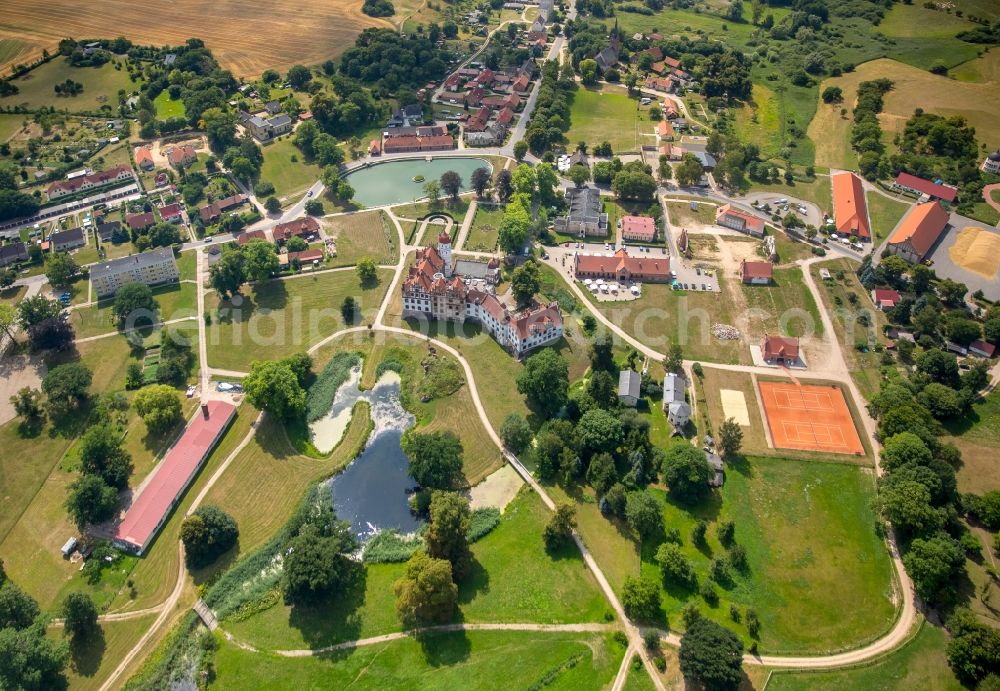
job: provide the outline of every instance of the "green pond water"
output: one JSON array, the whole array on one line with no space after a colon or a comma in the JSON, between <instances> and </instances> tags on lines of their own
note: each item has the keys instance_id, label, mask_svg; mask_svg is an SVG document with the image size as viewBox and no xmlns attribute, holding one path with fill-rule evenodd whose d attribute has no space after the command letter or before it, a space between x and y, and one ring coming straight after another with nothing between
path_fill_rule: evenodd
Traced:
<instances>
[{"instance_id":1,"label":"green pond water","mask_svg":"<svg viewBox=\"0 0 1000 691\"><path fill-rule=\"evenodd\" d=\"M391 161L376 164L350 173L346 178L355 190L354 201L366 207L372 207L411 202L424 196L423 187L429 180L439 180L443 172L452 171L458 173L462 180L462 192L471 191L470 181L472 173L477 168L486 167L492 171L492 165L486 159L465 157L435 157L429 161L422 159L411 159ZM423 177L422 182L414 182L415 178Z\"/></svg>"}]
</instances>

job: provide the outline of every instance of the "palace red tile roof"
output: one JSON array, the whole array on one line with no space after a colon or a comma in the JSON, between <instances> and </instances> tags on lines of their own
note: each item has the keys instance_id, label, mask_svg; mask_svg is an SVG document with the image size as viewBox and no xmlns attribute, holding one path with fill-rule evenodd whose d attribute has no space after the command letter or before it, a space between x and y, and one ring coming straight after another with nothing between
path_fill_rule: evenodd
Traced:
<instances>
[{"instance_id":1,"label":"palace red tile roof","mask_svg":"<svg viewBox=\"0 0 1000 691\"><path fill-rule=\"evenodd\" d=\"M665 281L670 275L670 268L669 257L653 258L630 257L625 248L620 248L613 256L597 255L577 255L575 264L576 274L584 276L607 276L624 274L627 279L637 278Z\"/></svg>"}]
</instances>

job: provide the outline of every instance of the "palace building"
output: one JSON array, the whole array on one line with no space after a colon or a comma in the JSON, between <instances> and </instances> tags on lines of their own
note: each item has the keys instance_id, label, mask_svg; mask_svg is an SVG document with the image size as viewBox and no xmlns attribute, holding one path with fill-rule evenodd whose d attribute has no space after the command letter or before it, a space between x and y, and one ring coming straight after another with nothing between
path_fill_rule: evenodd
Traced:
<instances>
[{"instance_id":1,"label":"palace building","mask_svg":"<svg viewBox=\"0 0 1000 691\"><path fill-rule=\"evenodd\" d=\"M557 303L536 306L517 312L512 311L494 293L500 277L498 260L492 259L488 262L465 260L452 261L451 238L446 231L439 236L437 247L428 247L418 250L415 265L411 267L402 287L404 318L430 319L463 323L467 320L477 322L503 347L518 358L536 348L558 341L563 335L563 319Z\"/></svg>"}]
</instances>

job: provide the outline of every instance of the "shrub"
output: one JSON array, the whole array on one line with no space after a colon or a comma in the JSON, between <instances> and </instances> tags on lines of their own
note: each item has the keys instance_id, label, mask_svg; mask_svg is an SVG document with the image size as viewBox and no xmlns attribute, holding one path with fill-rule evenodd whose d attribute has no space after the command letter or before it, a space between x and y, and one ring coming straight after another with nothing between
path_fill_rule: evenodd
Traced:
<instances>
[{"instance_id":1,"label":"shrub","mask_svg":"<svg viewBox=\"0 0 1000 691\"><path fill-rule=\"evenodd\" d=\"M409 560L413 553L424 546L421 538L415 535L402 535L395 529L381 530L365 544L362 554L363 562L368 563L401 563Z\"/></svg>"},{"instance_id":2,"label":"shrub","mask_svg":"<svg viewBox=\"0 0 1000 691\"><path fill-rule=\"evenodd\" d=\"M469 543L475 542L486 535L499 525L501 516L499 508L494 507L483 507L472 511L467 534L467 539Z\"/></svg>"},{"instance_id":3,"label":"shrub","mask_svg":"<svg viewBox=\"0 0 1000 691\"><path fill-rule=\"evenodd\" d=\"M306 398L306 422L312 422L324 416L330 411L337 391L342 384L348 380L352 368L360 364L360 356L356 353L338 353L324 368L316 380L309 388Z\"/></svg>"}]
</instances>

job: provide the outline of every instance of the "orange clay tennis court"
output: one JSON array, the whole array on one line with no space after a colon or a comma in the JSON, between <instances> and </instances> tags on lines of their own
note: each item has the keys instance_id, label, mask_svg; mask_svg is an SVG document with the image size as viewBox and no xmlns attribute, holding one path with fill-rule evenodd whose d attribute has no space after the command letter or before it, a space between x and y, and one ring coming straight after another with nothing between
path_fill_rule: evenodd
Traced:
<instances>
[{"instance_id":1,"label":"orange clay tennis court","mask_svg":"<svg viewBox=\"0 0 1000 691\"><path fill-rule=\"evenodd\" d=\"M774 446L780 448L864 455L863 447L841 389L831 386L817 386L778 382L759 382L758 384Z\"/></svg>"}]
</instances>

